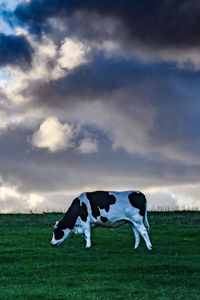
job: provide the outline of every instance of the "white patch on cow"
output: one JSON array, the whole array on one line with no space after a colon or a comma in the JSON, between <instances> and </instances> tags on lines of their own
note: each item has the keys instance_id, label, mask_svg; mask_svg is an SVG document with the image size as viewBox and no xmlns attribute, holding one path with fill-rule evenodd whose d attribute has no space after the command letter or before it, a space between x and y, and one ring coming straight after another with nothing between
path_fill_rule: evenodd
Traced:
<instances>
[{"instance_id":1,"label":"white patch on cow","mask_svg":"<svg viewBox=\"0 0 200 300\"><path fill-rule=\"evenodd\" d=\"M72 231L76 234L84 234L83 228L79 217L78 217L73 230Z\"/></svg>"}]
</instances>

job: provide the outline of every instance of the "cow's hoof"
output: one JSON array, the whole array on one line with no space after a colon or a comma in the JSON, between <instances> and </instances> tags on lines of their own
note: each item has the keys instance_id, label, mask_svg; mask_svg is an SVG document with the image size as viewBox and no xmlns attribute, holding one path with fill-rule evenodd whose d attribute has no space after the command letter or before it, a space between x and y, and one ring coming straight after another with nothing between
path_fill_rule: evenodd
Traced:
<instances>
[{"instance_id":1,"label":"cow's hoof","mask_svg":"<svg viewBox=\"0 0 200 300\"><path fill-rule=\"evenodd\" d=\"M95 246L97 245L93 242L92 242L90 247L86 247L86 249L90 249L94 247Z\"/></svg>"}]
</instances>

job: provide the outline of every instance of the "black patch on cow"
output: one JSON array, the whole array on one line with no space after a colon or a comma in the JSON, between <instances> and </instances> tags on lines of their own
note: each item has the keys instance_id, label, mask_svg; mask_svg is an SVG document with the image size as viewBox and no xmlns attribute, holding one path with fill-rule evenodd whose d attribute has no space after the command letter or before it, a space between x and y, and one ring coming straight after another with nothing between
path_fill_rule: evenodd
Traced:
<instances>
[{"instance_id":1,"label":"black patch on cow","mask_svg":"<svg viewBox=\"0 0 200 300\"><path fill-rule=\"evenodd\" d=\"M146 199L144 195L145 194L134 192L132 192L128 197L130 202L132 206L139 209L139 214L142 216L146 215L145 214L145 209Z\"/></svg>"},{"instance_id":2,"label":"black patch on cow","mask_svg":"<svg viewBox=\"0 0 200 300\"><path fill-rule=\"evenodd\" d=\"M112 195L109 195L109 192L101 191L97 191L95 192L90 192L86 193L86 195L90 202L92 213L93 217L98 218L96 217L100 216L100 209L105 209L106 213L107 212L109 211L110 205L114 204L116 202L116 198Z\"/></svg>"},{"instance_id":3,"label":"black patch on cow","mask_svg":"<svg viewBox=\"0 0 200 300\"><path fill-rule=\"evenodd\" d=\"M100 218L103 223L104 221L104 223L108 221L109 220L105 217L101 216Z\"/></svg>"},{"instance_id":4,"label":"black patch on cow","mask_svg":"<svg viewBox=\"0 0 200 300\"><path fill-rule=\"evenodd\" d=\"M54 229L54 236L56 240L59 240L63 238L64 234L63 230L59 227L58 227Z\"/></svg>"},{"instance_id":5,"label":"black patch on cow","mask_svg":"<svg viewBox=\"0 0 200 300\"><path fill-rule=\"evenodd\" d=\"M88 216L88 213L86 203L85 205L84 201L80 207L79 216L81 217L82 221L86 221Z\"/></svg>"},{"instance_id":6,"label":"black patch on cow","mask_svg":"<svg viewBox=\"0 0 200 300\"><path fill-rule=\"evenodd\" d=\"M75 198L77 199L74 199L71 205L61 221L58 223L58 227L62 229L66 229L67 228L71 230L73 229L77 219L80 215L80 218L84 221L88 220L87 219L88 214L87 207L83 201L82 205L81 206L79 198Z\"/></svg>"}]
</instances>

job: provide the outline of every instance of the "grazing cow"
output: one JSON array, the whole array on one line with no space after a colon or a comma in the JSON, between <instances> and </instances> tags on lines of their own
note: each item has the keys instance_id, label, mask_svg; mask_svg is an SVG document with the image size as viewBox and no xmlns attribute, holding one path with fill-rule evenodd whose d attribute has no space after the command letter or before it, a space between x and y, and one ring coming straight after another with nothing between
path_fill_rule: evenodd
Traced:
<instances>
[{"instance_id":1,"label":"grazing cow","mask_svg":"<svg viewBox=\"0 0 200 300\"><path fill-rule=\"evenodd\" d=\"M135 237L135 248L139 247L140 239L140 235L142 236L148 249L151 250L152 246L148 235L149 225L147 218L147 208L145 196L140 191L132 191L113 192L103 191L89 192L83 193L75 199L73 201L71 205L61 221L57 221L54 226L53 237L51 243L53 245L59 245L73 232L77 234L82 234L86 241L86 248L90 248L92 244L91 241L91 229L99 226L111 228L116 228L126 223L131 223Z\"/></svg>"}]
</instances>

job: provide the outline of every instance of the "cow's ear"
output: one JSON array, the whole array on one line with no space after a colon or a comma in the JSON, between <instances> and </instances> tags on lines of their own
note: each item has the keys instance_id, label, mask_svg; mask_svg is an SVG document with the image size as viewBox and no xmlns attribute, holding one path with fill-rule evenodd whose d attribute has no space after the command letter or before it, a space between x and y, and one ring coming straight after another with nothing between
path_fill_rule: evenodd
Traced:
<instances>
[{"instance_id":1,"label":"cow's ear","mask_svg":"<svg viewBox=\"0 0 200 300\"><path fill-rule=\"evenodd\" d=\"M56 221L56 222L52 227L55 229L57 226L59 222L60 221Z\"/></svg>"}]
</instances>

